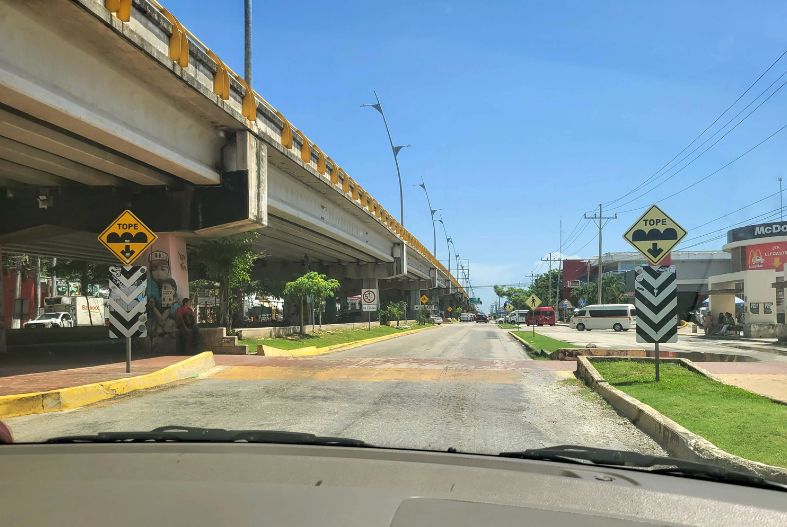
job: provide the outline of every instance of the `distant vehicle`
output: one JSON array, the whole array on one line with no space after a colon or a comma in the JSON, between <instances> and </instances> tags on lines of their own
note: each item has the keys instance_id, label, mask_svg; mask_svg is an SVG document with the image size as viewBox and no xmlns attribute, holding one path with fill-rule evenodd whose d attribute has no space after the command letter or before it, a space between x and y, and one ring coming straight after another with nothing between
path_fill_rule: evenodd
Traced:
<instances>
[{"instance_id":1,"label":"distant vehicle","mask_svg":"<svg viewBox=\"0 0 787 527\"><path fill-rule=\"evenodd\" d=\"M528 324L528 314L531 312L528 310L515 310L510 313L512 319L510 323L519 324Z\"/></svg>"},{"instance_id":2,"label":"distant vehicle","mask_svg":"<svg viewBox=\"0 0 787 527\"><path fill-rule=\"evenodd\" d=\"M36 318L25 323L23 327L27 329L42 328L49 328L70 327L74 327L74 322L70 314L66 312L49 312L41 315Z\"/></svg>"},{"instance_id":3,"label":"distant vehicle","mask_svg":"<svg viewBox=\"0 0 787 527\"><path fill-rule=\"evenodd\" d=\"M534 312L528 314L527 321L528 325L532 325L534 322L533 318L535 318L535 325L540 326L547 325L554 326L556 323L556 315L553 307L549 306L543 306L535 308Z\"/></svg>"},{"instance_id":4,"label":"distant vehicle","mask_svg":"<svg viewBox=\"0 0 787 527\"><path fill-rule=\"evenodd\" d=\"M99 297L77 296L53 296L44 299L44 308L47 313L53 313L64 312L70 314L74 326L102 326L106 325L108 317L107 306L104 298Z\"/></svg>"},{"instance_id":5,"label":"distant vehicle","mask_svg":"<svg viewBox=\"0 0 787 527\"><path fill-rule=\"evenodd\" d=\"M431 317L430 315L430 320L433 324L440 325L444 322L443 321L442 317L434 315L432 315Z\"/></svg>"},{"instance_id":6,"label":"distant vehicle","mask_svg":"<svg viewBox=\"0 0 787 527\"><path fill-rule=\"evenodd\" d=\"M476 313L476 322L479 323L479 322L488 323L489 320L487 315L482 313L478 313L477 315Z\"/></svg>"},{"instance_id":7,"label":"distant vehicle","mask_svg":"<svg viewBox=\"0 0 787 527\"><path fill-rule=\"evenodd\" d=\"M505 317L498 317L495 322L498 324L502 324L506 322L506 321Z\"/></svg>"},{"instance_id":8,"label":"distant vehicle","mask_svg":"<svg viewBox=\"0 0 787 527\"><path fill-rule=\"evenodd\" d=\"M461 313L459 318L460 322L470 322L474 320L474 317L472 313Z\"/></svg>"},{"instance_id":9,"label":"distant vehicle","mask_svg":"<svg viewBox=\"0 0 787 527\"><path fill-rule=\"evenodd\" d=\"M602 304L598 305L590 305L583 308L572 318L571 327L580 331L598 329L612 329L617 332L622 331L628 331L632 325L636 324L636 309L634 305L630 304Z\"/></svg>"}]
</instances>

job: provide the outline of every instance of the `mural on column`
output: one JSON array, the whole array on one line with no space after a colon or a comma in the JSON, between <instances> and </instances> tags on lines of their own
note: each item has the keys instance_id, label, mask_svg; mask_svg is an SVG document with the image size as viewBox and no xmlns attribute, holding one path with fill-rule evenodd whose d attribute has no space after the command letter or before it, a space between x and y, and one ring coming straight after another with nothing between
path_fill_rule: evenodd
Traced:
<instances>
[{"instance_id":1,"label":"mural on column","mask_svg":"<svg viewBox=\"0 0 787 527\"><path fill-rule=\"evenodd\" d=\"M188 281L185 240L170 234L161 234L146 255L142 255L148 268L147 297L148 301L147 312L148 336L155 340L156 338L175 339L178 332L176 317L177 310L180 306L182 298L188 297Z\"/></svg>"}]
</instances>

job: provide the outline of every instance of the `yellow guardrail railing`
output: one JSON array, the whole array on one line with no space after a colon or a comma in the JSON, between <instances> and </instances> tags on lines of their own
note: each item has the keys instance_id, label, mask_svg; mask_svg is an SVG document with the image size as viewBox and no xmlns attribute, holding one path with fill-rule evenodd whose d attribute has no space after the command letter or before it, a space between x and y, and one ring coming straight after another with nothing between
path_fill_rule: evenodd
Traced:
<instances>
[{"instance_id":1,"label":"yellow guardrail railing","mask_svg":"<svg viewBox=\"0 0 787 527\"><path fill-rule=\"evenodd\" d=\"M330 184L338 190L341 183L341 192L403 241L427 259L430 263L449 277L452 284L460 291L465 292L455 277L425 248L421 242L401 225L374 199L315 144L308 139L302 132L295 130L282 113L274 108L245 82L243 78L223 63L221 59L192 33L188 30L165 8L156 0L146 0L169 22L172 27L168 48L168 58L183 68L189 67L190 40L198 45L216 66L213 82L213 93L222 100L229 100L231 85L230 78L234 79L241 88L242 92L241 114L250 122L256 122L258 103L281 121L280 145L289 150L296 146L294 140L297 133L301 145L299 151L301 161L306 165L312 165L312 154L317 158L316 170L320 177L329 172ZM105 8L123 22L130 21L132 10L132 0L104 0Z\"/></svg>"}]
</instances>

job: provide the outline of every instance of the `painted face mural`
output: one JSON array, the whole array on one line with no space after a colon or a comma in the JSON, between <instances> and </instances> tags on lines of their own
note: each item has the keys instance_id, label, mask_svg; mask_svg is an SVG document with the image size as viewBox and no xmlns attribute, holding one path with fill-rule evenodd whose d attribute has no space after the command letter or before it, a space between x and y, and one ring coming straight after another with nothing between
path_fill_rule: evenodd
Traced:
<instances>
[{"instance_id":1,"label":"painted face mural","mask_svg":"<svg viewBox=\"0 0 787 527\"><path fill-rule=\"evenodd\" d=\"M148 258L149 277L147 288L149 334L160 337L174 337L176 330L175 320L177 308L181 302L178 293L178 284L171 275L170 257L166 251L158 250L152 250Z\"/></svg>"}]
</instances>

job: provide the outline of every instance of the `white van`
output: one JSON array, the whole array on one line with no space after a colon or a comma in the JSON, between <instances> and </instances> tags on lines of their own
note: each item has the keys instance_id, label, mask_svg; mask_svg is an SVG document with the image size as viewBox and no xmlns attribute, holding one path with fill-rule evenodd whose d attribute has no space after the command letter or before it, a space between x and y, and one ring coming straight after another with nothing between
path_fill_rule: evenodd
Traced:
<instances>
[{"instance_id":1,"label":"white van","mask_svg":"<svg viewBox=\"0 0 787 527\"><path fill-rule=\"evenodd\" d=\"M630 304L601 304L599 305L590 305L580 309L578 313L571 319L571 328L575 328L579 331L598 329L612 329L616 331L628 331L632 325L636 324L636 309L634 305Z\"/></svg>"},{"instance_id":2,"label":"white van","mask_svg":"<svg viewBox=\"0 0 787 527\"><path fill-rule=\"evenodd\" d=\"M516 310L511 312L512 323L517 324L527 324L527 315L529 312L529 310Z\"/></svg>"}]
</instances>

